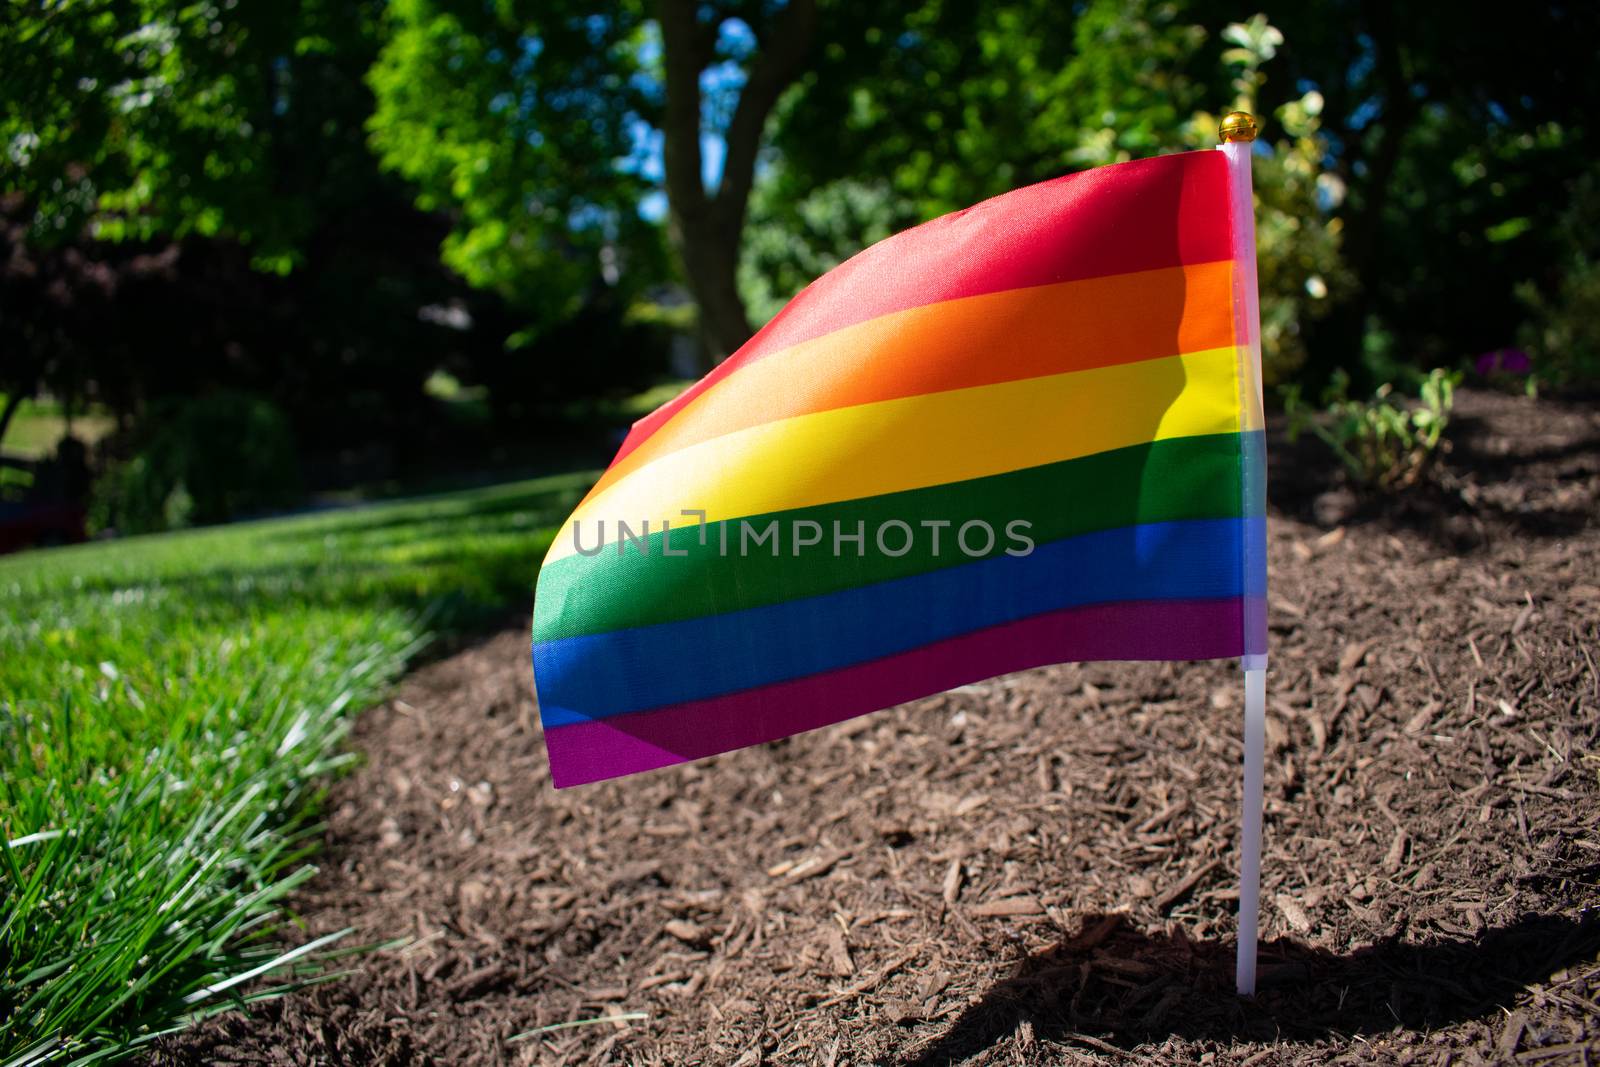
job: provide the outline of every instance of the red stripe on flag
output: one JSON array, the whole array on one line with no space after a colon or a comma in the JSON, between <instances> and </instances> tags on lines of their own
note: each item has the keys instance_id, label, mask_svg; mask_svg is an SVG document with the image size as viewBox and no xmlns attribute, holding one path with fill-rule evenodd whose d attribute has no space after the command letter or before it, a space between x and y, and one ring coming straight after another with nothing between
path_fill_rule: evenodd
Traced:
<instances>
[{"instance_id":1,"label":"red stripe on flag","mask_svg":"<svg viewBox=\"0 0 1600 1067\"><path fill-rule=\"evenodd\" d=\"M1019 288L1229 259L1231 252L1228 214L1215 208L1227 198L1226 160L1215 151L1197 151L1098 168L1019 189L904 232L872 246L812 283L731 357L670 402L635 423L616 457L626 456L694 398L742 367L822 334L889 313L947 300Z\"/></svg>"}]
</instances>

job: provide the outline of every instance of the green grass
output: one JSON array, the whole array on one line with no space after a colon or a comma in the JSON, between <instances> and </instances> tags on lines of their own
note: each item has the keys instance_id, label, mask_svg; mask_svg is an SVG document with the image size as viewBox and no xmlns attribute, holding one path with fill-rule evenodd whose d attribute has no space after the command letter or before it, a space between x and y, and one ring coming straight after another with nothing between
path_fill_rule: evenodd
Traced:
<instances>
[{"instance_id":1,"label":"green grass","mask_svg":"<svg viewBox=\"0 0 1600 1067\"><path fill-rule=\"evenodd\" d=\"M59 404L49 401L25 400L19 407L0 442L0 452L26 459L42 459L53 453L60 440L68 432L69 424ZM115 428L115 420L100 408L85 414L78 414L70 423L71 432L91 447ZM4 406L6 395L0 392L0 407Z\"/></svg>"},{"instance_id":2,"label":"green grass","mask_svg":"<svg viewBox=\"0 0 1600 1067\"><path fill-rule=\"evenodd\" d=\"M327 775L348 761L339 747L353 712L376 701L430 635L479 625L510 604L529 600L538 565L554 531L594 476L579 474L352 510L31 553L0 562L0 1063L111 1057L195 1018L315 977L329 966L317 952L285 959L279 933L284 896L310 875L317 803Z\"/></svg>"}]
</instances>

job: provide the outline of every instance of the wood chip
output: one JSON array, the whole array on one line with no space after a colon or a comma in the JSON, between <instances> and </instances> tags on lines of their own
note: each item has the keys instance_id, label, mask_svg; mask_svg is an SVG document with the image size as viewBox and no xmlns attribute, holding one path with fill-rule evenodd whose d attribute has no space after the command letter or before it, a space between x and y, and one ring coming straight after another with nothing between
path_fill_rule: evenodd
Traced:
<instances>
[{"instance_id":1,"label":"wood chip","mask_svg":"<svg viewBox=\"0 0 1600 1067\"><path fill-rule=\"evenodd\" d=\"M1503 1060L1509 1060L1514 1056L1520 1043L1526 1024L1526 1017L1522 1012L1516 1011L1508 1018L1496 1044L1496 1055Z\"/></svg>"},{"instance_id":2,"label":"wood chip","mask_svg":"<svg viewBox=\"0 0 1600 1067\"><path fill-rule=\"evenodd\" d=\"M1513 787L1517 790L1568 801L1577 799L1576 794L1569 790L1564 788L1544 786L1536 783L1513 782Z\"/></svg>"},{"instance_id":3,"label":"wood chip","mask_svg":"<svg viewBox=\"0 0 1600 1067\"><path fill-rule=\"evenodd\" d=\"M1404 861L1408 840L1406 832L1402 829L1397 829L1384 859L1384 870L1391 872L1399 871Z\"/></svg>"},{"instance_id":4,"label":"wood chip","mask_svg":"<svg viewBox=\"0 0 1600 1067\"><path fill-rule=\"evenodd\" d=\"M921 948L907 951L896 957L887 965L855 983L818 1002L817 1007L827 1007L835 1005L874 988L919 954Z\"/></svg>"},{"instance_id":5,"label":"wood chip","mask_svg":"<svg viewBox=\"0 0 1600 1067\"><path fill-rule=\"evenodd\" d=\"M1429 703L1408 719L1403 728L1405 733L1409 735L1419 734L1426 729L1439 707L1437 703Z\"/></svg>"},{"instance_id":6,"label":"wood chip","mask_svg":"<svg viewBox=\"0 0 1600 1067\"><path fill-rule=\"evenodd\" d=\"M971 907L970 911L974 916L989 917L1011 917L1040 915L1044 914L1043 906L1037 898L1032 896L1019 896L987 901Z\"/></svg>"},{"instance_id":7,"label":"wood chip","mask_svg":"<svg viewBox=\"0 0 1600 1067\"><path fill-rule=\"evenodd\" d=\"M1293 897L1287 894L1278 894L1275 898L1275 903L1279 912L1296 932L1302 934L1309 933L1313 925L1312 920L1298 901Z\"/></svg>"},{"instance_id":8,"label":"wood chip","mask_svg":"<svg viewBox=\"0 0 1600 1067\"><path fill-rule=\"evenodd\" d=\"M963 879L963 870L961 860L952 860L943 880L942 895L944 903L947 907L952 906L956 903L959 897Z\"/></svg>"},{"instance_id":9,"label":"wood chip","mask_svg":"<svg viewBox=\"0 0 1600 1067\"><path fill-rule=\"evenodd\" d=\"M1221 859L1213 859L1195 870L1159 895L1154 902L1157 910L1164 912L1175 903L1187 895L1208 875L1220 866Z\"/></svg>"},{"instance_id":10,"label":"wood chip","mask_svg":"<svg viewBox=\"0 0 1600 1067\"><path fill-rule=\"evenodd\" d=\"M472 997L483 992L499 983L509 972L503 963L495 962L456 977L446 982L446 989L453 998L460 1000Z\"/></svg>"},{"instance_id":11,"label":"wood chip","mask_svg":"<svg viewBox=\"0 0 1600 1067\"><path fill-rule=\"evenodd\" d=\"M1145 977L1155 973L1158 969L1153 965L1140 960L1108 955L1097 955L1092 964L1097 968L1136 978Z\"/></svg>"},{"instance_id":12,"label":"wood chip","mask_svg":"<svg viewBox=\"0 0 1600 1067\"><path fill-rule=\"evenodd\" d=\"M849 951L843 931L836 925L830 923L826 928L830 963L834 974L848 976L855 974L855 965Z\"/></svg>"},{"instance_id":13,"label":"wood chip","mask_svg":"<svg viewBox=\"0 0 1600 1067\"><path fill-rule=\"evenodd\" d=\"M1075 954L1086 952L1098 946L1123 923L1124 915L1117 913L1105 917L1092 927L1085 930L1061 948L1064 953Z\"/></svg>"},{"instance_id":14,"label":"wood chip","mask_svg":"<svg viewBox=\"0 0 1600 1067\"><path fill-rule=\"evenodd\" d=\"M697 924L686 920L676 919L666 923L663 928L666 932L679 940L692 944L698 944L704 942L707 938L707 933L705 929Z\"/></svg>"},{"instance_id":15,"label":"wood chip","mask_svg":"<svg viewBox=\"0 0 1600 1067\"><path fill-rule=\"evenodd\" d=\"M1340 673L1346 673L1356 668L1364 661L1374 644L1371 640L1348 643L1339 659L1338 666Z\"/></svg>"},{"instance_id":16,"label":"wood chip","mask_svg":"<svg viewBox=\"0 0 1600 1067\"><path fill-rule=\"evenodd\" d=\"M976 794L966 798L958 803L952 813L958 817L964 816L977 810L989 802L989 797L984 794Z\"/></svg>"},{"instance_id":17,"label":"wood chip","mask_svg":"<svg viewBox=\"0 0 1600 1067\"><path fill-rule=\"evenodd\" d=\"M1079 1043L1111 1056L1116 1059L1126 1060L1134 1058L1132 1054L1105 1041L1085 1034L1075 1033L1068 1033L1063 1035L1064 1040Z\"/></svg>"},{"instance_id":18,"label":"wood chip","mask_svg":"<svg viewBox=\"0 0 1600 1067\"><path fill-rule=\"evenodd\" d=\"M841 850L807 858L790 868L784 876L787 882L794 883L828 873L845 855Z\"/></svg>"}]
</instances>

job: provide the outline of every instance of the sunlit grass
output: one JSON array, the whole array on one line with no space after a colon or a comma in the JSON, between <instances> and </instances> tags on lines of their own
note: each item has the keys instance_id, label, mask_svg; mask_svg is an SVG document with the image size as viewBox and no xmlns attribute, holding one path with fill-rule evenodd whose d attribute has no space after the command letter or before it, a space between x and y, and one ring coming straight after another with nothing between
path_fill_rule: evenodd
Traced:
<instances>
[{"instance_id":1,"label":"sunlit grass","mask_svg":"<svg viewBox=\"0 0 1600 1067\"><path fill-rule=\"evenodd\" d=\"M306 860L317 837L316 801L326 775L348 759L339 749L352 712L374 701L433 632L466 628L526 599L551 534L593 477L581 474L340 512L46 551L0 560L0 1007L0 1063L82 1059L117 1054L193 1017L273 992L270 982L308 981L326 969L326 950L285 958L277 933L284 895L313 872Z\"/></svg>"},{"instance_id":2,"label":"sunlit grass","mask_svg":"<svg viewBox=\"0 0 1600 1067\"><path fill-rule=\"evenodd\" d=\"M115 420L101 409L78 414L69 423L59 405L49 402L25 400L19 407L0 442L0 452L26 459L42 459L53 453L58 443L69 431L89 446L95 444L115 428ZM6 396L0 392L0 408L5 404Z\"/></svg>"}]
</instances>

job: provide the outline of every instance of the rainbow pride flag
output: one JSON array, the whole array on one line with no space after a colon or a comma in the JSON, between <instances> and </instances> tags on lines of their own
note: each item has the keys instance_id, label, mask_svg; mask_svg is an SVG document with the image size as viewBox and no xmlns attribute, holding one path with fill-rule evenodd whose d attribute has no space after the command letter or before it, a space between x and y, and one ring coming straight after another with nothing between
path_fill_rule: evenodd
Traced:
<instances>
[{"instance_id":1,"label":"rainbow pride flag","mask_svg":"<svg viewBox=\"0 0 1600 1067\"><path fill-rule=\"evenodd\" d=\"M533 632L534 673L554 782L559 788L638 772L772 740L970 682L1048 663L1109 659L1189 659L1265 655L1264 470L1259 394L1249 353L1255 278L1248 184L1240 199L1223 152L1196 152L1110 166L1021 189L881 241L813 283L728 361L640 423L552 545L539 574Z\"/></svg>"}]
</instances>

